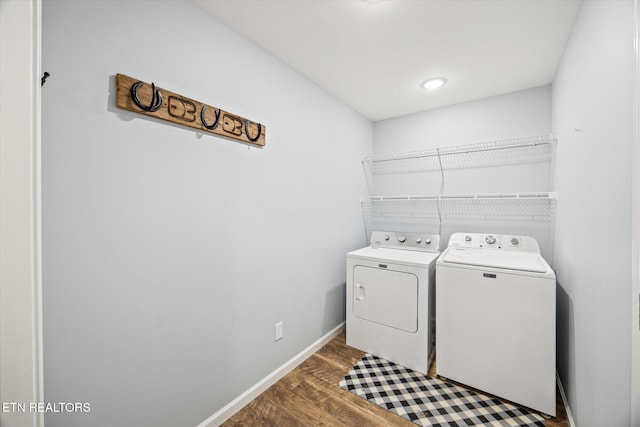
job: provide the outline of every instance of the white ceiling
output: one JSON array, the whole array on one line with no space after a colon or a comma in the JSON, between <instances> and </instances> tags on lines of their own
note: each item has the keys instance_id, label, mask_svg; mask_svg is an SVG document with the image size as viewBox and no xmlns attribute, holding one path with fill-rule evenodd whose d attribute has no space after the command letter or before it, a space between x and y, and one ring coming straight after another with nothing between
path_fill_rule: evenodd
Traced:
<instances>
[{"instance_id":1,"label":"white ceiling","mask_svg":"<svg viewBox=\"0 0 640 427\"><path fill-rule=\"evenodd\" d=\"M553 79L580 5L580 0L389 0L376 2L359 0L193 0L215 17L373 121L539 86L551 83ZM426 91L419 86L426 78L444 76L449 82L438 91Z\"/></svg>"}]
</instances>

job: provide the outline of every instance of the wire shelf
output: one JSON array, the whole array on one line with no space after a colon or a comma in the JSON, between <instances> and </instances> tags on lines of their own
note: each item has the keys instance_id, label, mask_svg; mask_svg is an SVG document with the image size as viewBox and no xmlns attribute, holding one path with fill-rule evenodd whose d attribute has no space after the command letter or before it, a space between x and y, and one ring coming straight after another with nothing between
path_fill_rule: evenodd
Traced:
<instances>
[{"instance_id":1,"label":"wire shelf","mask_svg":"<svg viewBox=\"0 0 640 427\"><path fill-rule=\"evenodd\" d=\"M552 258L557 193L551 192L532 192L531 190L551 188L553 160L557 140L555 135L535 136L393 154L368 156L362 160L370 196L362 197L362 208L367 239L373 230L387 230L441 234L441 242L447 242L451 233L463 231L532 236L536 238L547 260ZM377 196L391 192L403 195ZM474 195L460 192L478 191Z\"/></svg>"},{"instance_id":2,"label":"wire shelf","mask_svg":"<svg viewBox=\"0 0 640 427\"><path fill-rule=\"evenodd\" d=\"M383 196L368 196L362 198L363 211L370 214L372 221L378 218L391 218L415 221L435 221L439 223L457 221L527 221L548 223L552 221L555 213L557 194L553 192L540 192L538 193L514 193L457 195Z\"/></svg>"},{"instance_id":3,"label":"wire shelf","mask_svg":"<svg viewBox=\"0 0 640 427\"><path fill-rule=\"evenodd\" d=\"M473 168L529 163L550 162L552 158L556 139L555 135L541 135L529 137L494 141L472 144L392 154L368 156L362 159L363 167L372 175L438 171L444 174L444 171L452 169Z\"/></svg>"}]
</instances>

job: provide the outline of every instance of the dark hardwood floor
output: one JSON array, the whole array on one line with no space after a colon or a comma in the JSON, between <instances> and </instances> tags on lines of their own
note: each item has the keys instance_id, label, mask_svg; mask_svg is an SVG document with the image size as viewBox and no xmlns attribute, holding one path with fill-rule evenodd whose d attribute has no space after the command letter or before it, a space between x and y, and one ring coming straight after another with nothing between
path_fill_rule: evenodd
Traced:
<instances>
[{"instance_id":1,"label":"dark hardwood floor","mask_svg":"<svg viewBox=\"0 0 640 427\"><path fill-rule=\"evenodd\" d=\"M270 426L284 427L293 426L343 426L350 427L373 426L417 426L411 422L340 388L338 383L364 353L346 345L344 331L224 423L226 427L237 426L255 427ZM546 420L546 427L568 427L565 410L559 392L557 392L557 417ZM435 362L428 374L435 377Z\"/></svg>"}]
</instances>

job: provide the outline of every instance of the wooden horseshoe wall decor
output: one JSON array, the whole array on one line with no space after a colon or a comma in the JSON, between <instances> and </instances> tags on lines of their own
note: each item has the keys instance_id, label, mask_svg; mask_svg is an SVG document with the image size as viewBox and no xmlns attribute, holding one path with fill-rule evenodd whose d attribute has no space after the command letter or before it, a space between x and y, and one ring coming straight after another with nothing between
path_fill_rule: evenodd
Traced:
<instances>
[{"instance_id":1,"label":"wooden horseshoe wall decor","mask_svg":"<svg viewBox=\"0 0 640 427\"><path fill-rule=\"evenodd\" d=\"M117 107L127 110L159 118L168 121L247 143L262 146L266 145L266 127L262 124L247 119L158 87L153 83L149 84L122 74L116 74L116 81L117 90L116 103Z\"/></svg>"}]
</instances>

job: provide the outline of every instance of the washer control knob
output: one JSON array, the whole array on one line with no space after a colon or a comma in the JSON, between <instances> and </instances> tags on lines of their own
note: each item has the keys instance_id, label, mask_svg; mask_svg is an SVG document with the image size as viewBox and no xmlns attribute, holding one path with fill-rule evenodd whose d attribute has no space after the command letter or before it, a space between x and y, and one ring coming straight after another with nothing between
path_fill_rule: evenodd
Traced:
<instances>
[{"instance_id":1,"label":"washer control knob","mask_svg":"<svg viewBox=\"0 0 640 427\"><path fill-rule=\"evenodd\" d=\"M385 241L387 241L391 238L387 235L385 235L384 238Z\"/></svg>"},{"instance_id":2,"label":"washer control knob","mask_svg":"<svg viewBox=\"0 0 640 427\"><path fill-rule=\"evenodd\" d=\"M511 239L511 241L512 245L517 246L519 244L519 240L518 239L514 237L514 238Z\"/></svg>"},{"instance_id":3,"label":"washer control knob","mask_svg":"<svg viewBox=\"0 0 640 427\"><path fill-rule=\"evenodd\" d=\"M470 242L472 239L470 235L468 235L465 237L465 241L467 242Z\"/></svg>"},{"instance_id":4,"label":"washer control knob","mask_svg":"<svg viewBox=\"0 0 640 427\"><path fill-rule=\"evenodd\" d=\"M431 239L429 238L428 237L425 241L425 242L427 245L431 244Z\"/></svg>"},{"instance_id":5,"label":"washer control knob","mask_svg":"<svg viewBox=\"0 0 640 427\"><path fill-rule=\"evenodd\" d=\"M422 241L421 237L416 237L415 241L416 241L417 244L421 243Z\"/></svg>"},{"instance_id":6,"label":"washer control knob","mask_svg":"<svg viewBox=\"0 0 640 427\"><path fill-rule=\"evenodd\" d=\"M406 237L404 235L400 235L399 237L398 235L398 241L402 243L404 243L406 241Z\"/></svg>"},{"instance_id":7,"label":"washer control knob","mask_svg":"<svg viewBox=\"0 0 640 427\"><path fill-rule=\"evenodd\" d=\"M496 238L493 236L487 236L485 240L487 244L494 244L496 242Z\"/></svg>"}]
</instances>

